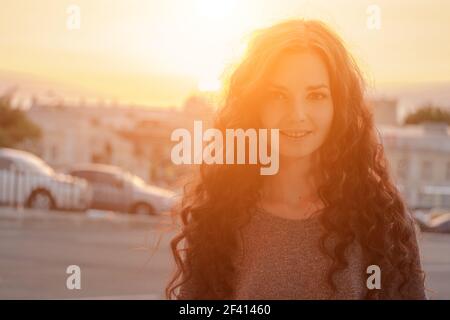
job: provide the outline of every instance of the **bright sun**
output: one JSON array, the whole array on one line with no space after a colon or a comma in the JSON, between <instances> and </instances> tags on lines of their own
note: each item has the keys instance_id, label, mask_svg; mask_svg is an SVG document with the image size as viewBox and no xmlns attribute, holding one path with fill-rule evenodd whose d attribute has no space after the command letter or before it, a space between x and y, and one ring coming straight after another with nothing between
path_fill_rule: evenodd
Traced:
<instances>
[{"instance_id":1,"label":"bright sun","mask_svg":"<svg viewBox=\"0 0 450 320\"><path fill-rule=\"evenodd\" d=\"M231 15L236 4L236 0L226 0L228 1L220 0L196 0L196 6L197 14L202 17L210 19L222 19L227 17Z\"/></svg>"},{"instance_id":2,"label":"bright sun","mask_svg":"<svg viewBox=\"0 0 450 320\"><path fill-rule=\"evenodd\" d=\"M223 22L229 19L232 15L236 5L236 1L234 0L223 1L219 0L196 0L196 13L200 19L205 19L206 22L214 21L215 22L222 22L222 25L229 25ZM204 92L216 92L221 89L221 82L219 79L219 73L223 66L222 61L214 60L214 57L205 57L206 61L209 61L209 67L205 68L198 76L198 90ZM204 27L207 28L206 24Z\"/></svg>"}]
</instances>

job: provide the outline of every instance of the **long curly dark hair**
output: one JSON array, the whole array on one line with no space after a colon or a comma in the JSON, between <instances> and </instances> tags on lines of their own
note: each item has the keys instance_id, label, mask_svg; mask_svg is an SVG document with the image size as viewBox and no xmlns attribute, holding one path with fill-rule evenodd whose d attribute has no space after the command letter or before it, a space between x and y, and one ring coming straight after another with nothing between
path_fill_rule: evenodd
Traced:
<instances>
[{"instance_id":1,"label":"long curly dark hair","mask_svg":"<svg viewBox=\"0 0 450 320\"><path fill-rule=\"evenodd\" d=\"M320 175L319 197L325 205L319 221L325 229L319 249L333 260L328 272L327 282L333 290L337 290L334 279L335 273L347 267L345 250L356 239L360 245L368 264L378 265L383 269L382 287L390 287L392 278L403 279L396 290L404 294L408 291L409 279L413 273L423 273L419 265L414 263L417 254L414 224L402 198L391 179L380 138L374 124L370 107L364 99L365 85L361 71L339 37L320 21L298 19L285 21L268 28L257 30L248 47L244 58L231 75L227 86L226 99L216 115L214 127L224 132L226 128L261 128L258 112L262 86L276 60L286 51L310 50L318 54L326 64L330 78L331 91L334 105L334 117L328 137L319 150L314 173ZM195 180L186 185L180 207L175 213L181 222L181 229L171 242L171 248L177 268L166 288L166 297L170 299L177 298L176 290L193 276L201 290L196 299L224 299L232 297L234 272L233 257L238 245L237 231L249 221L249 217L260 197L261 179L258 165L203 165L199 166ZM366 299L379 299L384 297L381 290L367 290ZM337 241L333 248L324 245L330 236L337 236Z\"/></svg>"}]
</instances>

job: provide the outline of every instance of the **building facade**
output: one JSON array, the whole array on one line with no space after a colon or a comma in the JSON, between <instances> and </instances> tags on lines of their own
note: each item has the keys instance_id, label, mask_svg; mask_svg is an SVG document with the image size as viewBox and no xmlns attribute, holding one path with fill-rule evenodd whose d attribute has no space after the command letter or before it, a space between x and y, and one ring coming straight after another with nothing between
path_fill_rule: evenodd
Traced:
<instances>
[{"instance_id":1,"label":"building facade","mask_svg":"<svg viewBox=\"0 0 450 320\"><path fill-rule=\"evenodd\" d=\"M437 123L431 123L420 125L408 125L400 127L383 125L378 126L388 161L391 173L410 208L430 208L435 207L446 208L450 208L450 130L448 125Z\"/></svg>"}]
</instances>

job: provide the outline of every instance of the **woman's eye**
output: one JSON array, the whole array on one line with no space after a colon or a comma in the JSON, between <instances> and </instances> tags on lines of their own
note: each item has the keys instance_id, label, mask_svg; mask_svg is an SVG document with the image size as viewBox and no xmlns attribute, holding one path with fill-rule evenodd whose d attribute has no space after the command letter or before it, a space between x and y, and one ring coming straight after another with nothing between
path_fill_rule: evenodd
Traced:
<instances>
[{"instance_id":1,"label":"woman's eye","mask_svg":"<svg viewBox=\"0 0 450 320\"><path fill-rule=\"evenodd\" d=\"M326 98L327 98L327 94L319 92L313 92L308 95L308 97L309 99L314 100L322 100Z\"/></svg>"}]
</instances>

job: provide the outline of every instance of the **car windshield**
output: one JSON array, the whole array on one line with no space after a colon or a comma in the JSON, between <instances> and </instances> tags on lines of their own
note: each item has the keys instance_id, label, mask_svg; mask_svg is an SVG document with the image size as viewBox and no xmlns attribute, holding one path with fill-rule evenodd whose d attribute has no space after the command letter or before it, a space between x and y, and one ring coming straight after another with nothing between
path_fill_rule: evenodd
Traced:
<instances>
[{"instance_id":1,"label":"car windshield","mask_svg":"<svg viewBox=\"0 0 450 320\"><path fill-rule=\"evenodd\" d=\"M38 173L42 173L48 175L52 175L54 174L54 170L42 160L39 158L33 156L29 156L21 159L26 166L31 170Z\"/></svg>"},{"instance_id":2,"label":"car windshield","mask_svg":"<svg viewBox=\"0 0 450 320\"><path fill-rule=\"evenodd\" d=\"M130 173L128 173L125 175L128 180L135 185L139 186L144 187L147 185L145 181L141 178L137 176Z\"/></svg>"}]
</instances>

